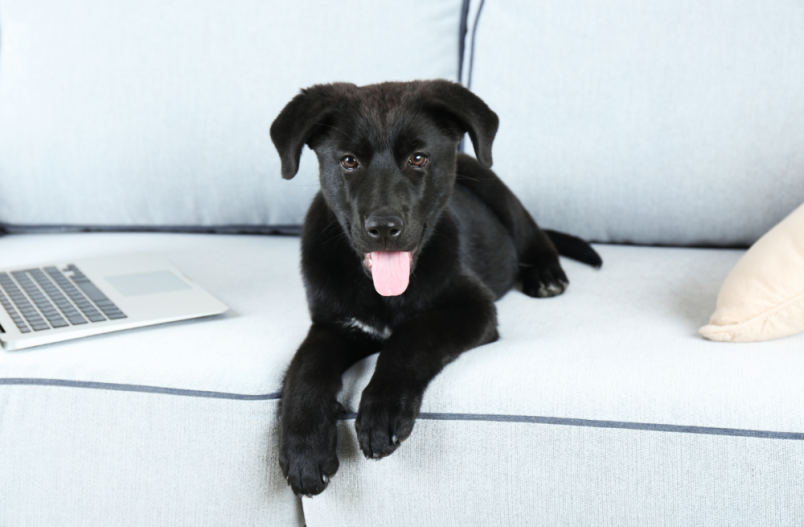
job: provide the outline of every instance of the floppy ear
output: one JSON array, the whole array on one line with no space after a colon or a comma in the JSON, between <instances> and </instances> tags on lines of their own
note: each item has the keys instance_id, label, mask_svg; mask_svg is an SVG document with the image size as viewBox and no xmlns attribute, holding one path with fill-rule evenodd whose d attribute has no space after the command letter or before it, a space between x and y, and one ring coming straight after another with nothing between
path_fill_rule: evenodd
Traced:
<instances>
[{"instance_id":1,"label":"floppy ear","mask_svg":"<svg viewBox=\"0 0 804 527\"><path fill-rule=\"evenodd\" d=\"M491 167L493 162L491 150L493 141L499 125L499 117L479 97L460 84L444 80L428 81L427 96L437 108L447 113L464 131L468 132L474 148L477 160L486 168Z\"/></svg>"},{"instance_id":2,"label":"floppy ear","mask_svg":"<svg viewBox=\"0 0 804 527\"><path fill-rule=\"evenodd\" d=\"M271 138L279 154L281 161L281 171L283 179L292 179L298 171L300 158L303 146L308 142L318 128L325 123L328 116L333 112L338 101L348 87L355 87L347 83L316 85L303 90L288 103L273 122L270 129Z\"/></svg>"}]
</instances>

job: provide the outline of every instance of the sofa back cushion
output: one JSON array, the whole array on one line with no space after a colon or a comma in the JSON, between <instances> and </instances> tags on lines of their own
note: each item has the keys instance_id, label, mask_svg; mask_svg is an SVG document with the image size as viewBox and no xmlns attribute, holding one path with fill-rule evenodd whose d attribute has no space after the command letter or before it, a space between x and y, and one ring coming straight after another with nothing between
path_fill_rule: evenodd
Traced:
<instances>
[{"instance_id":1,"label":"sofa back cushion","mask_svg":"<svg viewBox=\"0 0 804 527\"><path fill-rule=\"evenodd\" d=\"M300 174L291 182L281 180L279 158L269 138L269 126L281 109L300 89L319 82L350 81L358 84L419 78L445 78L458 81L459 37L463 0L414 0L394 3L360 0L275 2L255 0L144 0L133 2L94 0L0 0L0 226L18 230L40 226L259 230L300 224L318 184L316 159L312 152L303 153Z\"/></svg>"},{"instance_id":2,"label":"sofa back cushion","mask_svg":"<svg viewBox=\"0 0 804 527\"><path fill-rule=\"evenodd\" d=\"M495 170L513 189L542 226L566 231L594 241L681 245L749 245L804 201L804 10L799 0L650 0L539 0L497 0L484 2L478 19L470 17L469 28L476 28L466 49L473 52L463 80L497 112L502 120L494 148Z\"/></svg>"}]
</instances>

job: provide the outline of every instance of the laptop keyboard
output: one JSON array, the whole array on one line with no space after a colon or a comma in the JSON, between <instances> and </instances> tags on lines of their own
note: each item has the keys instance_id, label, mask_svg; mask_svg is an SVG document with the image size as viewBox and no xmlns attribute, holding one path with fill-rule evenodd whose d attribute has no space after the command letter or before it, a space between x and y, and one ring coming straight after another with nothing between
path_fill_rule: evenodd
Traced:
<instances>
[{"instance_id":1,"label":"laptop keyboard","mask_svg":"<svg viewBox=\"0 0 804 527\"><path fill-rule=\"evenodd\" d=\"M0 272L0 303L13 321L21 333L46 330L127 318L121 310L72 263L61 270L54 266L10 272Z\"/></svg>"}]
</instances>

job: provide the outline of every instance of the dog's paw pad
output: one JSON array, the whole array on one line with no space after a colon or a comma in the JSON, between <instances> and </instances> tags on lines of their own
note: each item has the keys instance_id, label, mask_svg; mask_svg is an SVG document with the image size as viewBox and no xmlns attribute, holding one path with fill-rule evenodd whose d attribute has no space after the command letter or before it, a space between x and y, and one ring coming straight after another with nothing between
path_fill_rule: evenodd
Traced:
<instances>
[{"instance_id":1,"label":"dog's paw pad","mask_svg":"<svg viewBox=\"0 0 804 527\"><path fill-rule=\"evenodd\" d=\"M557 296L563 293L569 285L569 281L559 264L553 264L543 267L529 267L522 270L522 275L523 293L532 297L545 298Z\"/></svg>"},{"instance_id":2,"label":"dog's paw pad","mask_svg":"<svg viewBox=\"0 0 804 527\"><path fill-rule=\"evenodd\" d=\"M339 462L337 457L335 431L333 426L329 433L319 435L309 434L305 437L288 433L282 437L280 447L280 466L288 484L296 495L312 497L324 491L339 468Z\"/></svg>"},{"instance_id":3,"label":"dog's paw pad","mask_svg":"<svg viewBox=\"0 0 804 527\"><path fill-rule=\"evenodd\" d=\"M402 441L398 438L396 434L388 431L388 427L391 426L387 419L381 417L377 419L365 418L361 420L360 424L355 423L360 447L367 459L372 460L380 459L393 453L400 445ZM374 421L374 424L368 424L367 421Z\"/></svg>"},{"instance_id":4,"label":"dog's paw pad","mask_svg":"<svg viewBox=\"0 0 804 527\"><path fill-rule=\"evenodd\" d=\"M380 459L393 453L412 432L421 399L417 396L389 397L387 393L379 396L374 396L369 393L364 392L355 425L361 450L367 459Z\"/></svg>"},{"instance_id":5,"label":"dog's paw pad","mask_svg":"<svg viewBox=\"0 0 804 527\"><path fill-rule=\"evenodd\" d=\"M325 490L331 480L331 475L324 473L322 469L315 460L309 459L297 459L283 464L283 469L288 471L286 478L288 484L296 495L311 497L319 494Z\"/></svg>"}]
</instances>

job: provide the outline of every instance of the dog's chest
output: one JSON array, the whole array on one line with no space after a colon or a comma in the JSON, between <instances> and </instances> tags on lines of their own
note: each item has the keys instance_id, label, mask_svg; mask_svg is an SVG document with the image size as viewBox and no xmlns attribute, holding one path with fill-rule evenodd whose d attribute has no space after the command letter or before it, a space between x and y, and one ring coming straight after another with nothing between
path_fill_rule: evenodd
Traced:
<instances>
[{"instance_id":1,"label":"dog's chest","mask_svg":"<svg viewBox=\"0 0 804 527\"><path fill-rule=\"evenodd\" d=\"M375 338L382 340L386 340L391 336L392 332L391 328L387 325L382 327L369 324L354 317L343 321L343 324L346 329L357 329Z\"/></svg>"}]
</instances>

